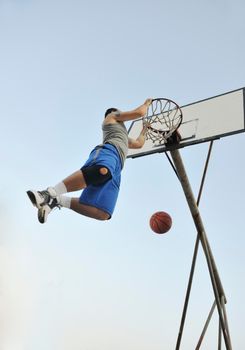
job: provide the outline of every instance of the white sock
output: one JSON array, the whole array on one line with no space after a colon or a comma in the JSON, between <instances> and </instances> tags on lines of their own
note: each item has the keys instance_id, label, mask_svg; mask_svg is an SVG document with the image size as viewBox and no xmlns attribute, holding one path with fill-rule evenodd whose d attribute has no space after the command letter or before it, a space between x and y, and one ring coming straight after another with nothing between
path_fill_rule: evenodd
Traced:
<instances>
[{"instance_id":1,"label":"white sock","mask_svg":"<svg viewBox=\"0 0 245 350\"><path fill-rule=\"evenodd\" d=\"M54 192L56 192L57 196L62 195L62 194L67 193L67 189L64 183L62 182L59 183L52 188L56 191Z\"/></svg>"},{"instance_id":2,"label":"white sock","mask_svg":"<svg viewBox=\"0 0 245 350\"><path fill-rule=\"evenodd\" d=\"M58 199L58 202L62 207L69 208L71 207L71 200L72 198L68 196L60 196L56 199Z\"/></svg>"}]
</instances>

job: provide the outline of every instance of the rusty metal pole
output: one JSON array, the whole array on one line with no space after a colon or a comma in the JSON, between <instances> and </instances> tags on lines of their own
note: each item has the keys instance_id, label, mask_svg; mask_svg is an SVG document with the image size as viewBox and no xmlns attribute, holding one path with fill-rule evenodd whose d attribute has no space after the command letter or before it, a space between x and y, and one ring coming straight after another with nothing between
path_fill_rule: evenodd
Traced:
<instances>
[{"instance_id":1,"label":"rusty metal pole","mask_svg":"<svg viewBox=\"0 0 245 350\"><path fill-rule=\"evenodd\" d=\"M197 234L194 251L193 256L190 273L187 289L185 299L182 315L181 320L176 346L175 350L179 350L180 348L184 326L185 321L187 312L188 302L189 304L190 293L191 291L195 268L197 256L199 248L199 235ZM206 176L210 159L211 154L214 140L213 142L213 139L210 143L206 160L202 177L200 186L196 203L198 207L199 206ZM177 172L174 166L175 165L172 165L177 175L178 176Z\"/></svg>"},{"instance_id":2,"label":"rusty metal pole","mask_svg":"<svg viewBox=\"0 0 245 350\"><path fill-rule=\"evenodd\" d=\"M218 272L207 238L203 222L194 196L184 167L180 153L178 149L177 149L170 152L181 184L190 210L200 239L207 262L208 267L213 288L220 321L221 326L226 347L227 350L232 350L229 333L226 327L226 323L223 316L221 301L222 297L225 301L226 300L224 292Z\"/></svg>"}]
</instances>

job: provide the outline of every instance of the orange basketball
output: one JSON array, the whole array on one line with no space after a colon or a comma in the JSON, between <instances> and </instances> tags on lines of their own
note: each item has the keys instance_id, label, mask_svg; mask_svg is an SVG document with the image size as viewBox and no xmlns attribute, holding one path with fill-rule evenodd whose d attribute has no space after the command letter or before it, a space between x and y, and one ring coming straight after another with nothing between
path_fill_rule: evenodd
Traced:
<instances>
[{"instance_id":1,"label":"orange basketball","mask_svg":"<svg viewBox=\"0 0 245 350\"><path fill-rule=\"evenodd\" d=\"M172 220L171 216L167 213L162 211L160 211L153 214L150 219L150 226L152 230L156 233L160 234L165 233L171 228L172 224Z\"/></svg>"}]
</instances>

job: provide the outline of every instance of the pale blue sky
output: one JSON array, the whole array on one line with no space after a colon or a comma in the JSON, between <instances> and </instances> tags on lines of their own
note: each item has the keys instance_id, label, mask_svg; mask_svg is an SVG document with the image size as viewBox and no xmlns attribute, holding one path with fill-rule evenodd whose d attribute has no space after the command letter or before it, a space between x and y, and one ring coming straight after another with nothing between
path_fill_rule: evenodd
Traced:
<instances>
[{"instance_id":1,"label":"pale blue sky","mask_svg":"<svg viewBox=\"0 0 245 350\"><path fill-rule=\"evenodd\" d=\"M0 194L0 240L1 350L148 350L173 349L176 342L196 233L182 190L165 156L160 154L126 161L119 200L113 219L108 222L96 222L65 209L52 213L44 226L38 223L35 210L28 201L25 191L30 188L40 189L54 185L83 164L91 148L101 141L101 126L104 110L112 105L124 110L135 108L148 97L169 97L182 105L245 86L244 62L245 58L244 39L245 27L244 18L245 6L243 1L232 0L194 1L136 1L22 0L0 0L0 115L1 121L0 140L1 177ZM227 312L234 349L244 349L245 337L242 326L245 322L244 292L244 179L245 173L244 148L245 144L244 133L215 142L200 208L228 301ZM200 250L182 346L183 350L194 349L213 300L213 294L203 254ZM198 190L208 146L201 144L181 151L195 195ZM173 217L173 227L165 236L154 235L148 225L150 215L157 210L166 210ZM217 348L217 315L211 323L203 347L208 350Z\"/></svg>"}]
</instances>

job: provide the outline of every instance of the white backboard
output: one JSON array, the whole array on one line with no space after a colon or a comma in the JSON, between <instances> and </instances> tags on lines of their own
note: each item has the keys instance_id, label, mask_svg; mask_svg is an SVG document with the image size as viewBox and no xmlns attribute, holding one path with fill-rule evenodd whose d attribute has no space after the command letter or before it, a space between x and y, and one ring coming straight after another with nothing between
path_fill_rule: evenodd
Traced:
<instances>
[{"instance_id":1,"label":"white backboard","mask_svg":"<svg viewBox=\"0 0 245 350\"><path fill-rule=\"evenodd\" d=\"M174 148L179 148L213 140L245 131L245 109L244 111L245 87L237 90L189 104L181 107L183 114L183 120L181 125L178 129L182 138L181 142ZM170 149L163 145L154 144L149 138L141 149L129 150L128 158L132 158L146 155L154 153L164 152ZM142 120L139 119L132 122L128 132L130 138L136 139L139 135L142 128Z\"/></svg>"}]
</instances>

